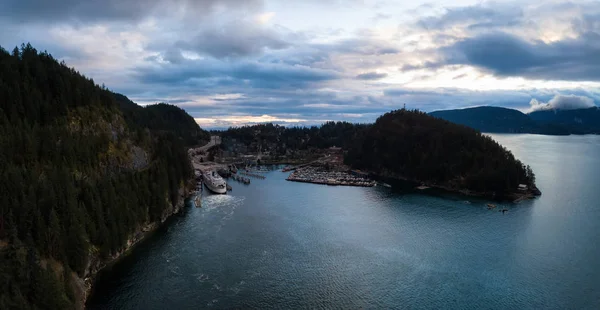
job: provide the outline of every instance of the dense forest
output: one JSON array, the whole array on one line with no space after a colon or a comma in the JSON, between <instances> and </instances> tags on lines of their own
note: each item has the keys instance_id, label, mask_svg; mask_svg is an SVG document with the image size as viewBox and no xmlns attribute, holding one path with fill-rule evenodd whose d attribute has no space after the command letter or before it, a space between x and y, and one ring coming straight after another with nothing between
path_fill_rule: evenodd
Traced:
<instances>
[{"instance_id":1,"label":"dense forest","mask_svg":"<svg viewBox=\"0 0 600 310\"><path fill-rule=\"evenodd\" d=\"M0 309L58 309L71 308L78 302L73 281L86 276L90 257L106 258L122 250L129 239L145 225L162 219L180 200L184 186L193 174L184 146L203 143L208 136L187 114L178 108L162 104L143 108L95 83L45 52L39 52L30 45L24 45L9 52L0 47Z\"/></svg>"},{"instance_id":2,"label":"dense forest","mask_svg":"<svg viewBox=\"0 0 600 310\"><path fill-rule=\"evenodd\" d=\"M115 97L124 116L130 128L137 130L144 130L149 129L156 132L163 132L172 133L183 140L186 145L193 145L206 142L210 139L210 134L206 131L200 128L193 118L182 109L173 105L162 103L155 104L142 107L136 104L121 94L115 94Z\"/></svg>"},{"instance_id":3,"label":"dense forest","mask_svg":"<svg viewBox=\"0 0 600 310\"><path fill-rule=\"evenodd\" d=\"M568 110L541 110L532 112L527 115L533 120L542 125L547 126L557 127L562 129L570 134L600 134L600 107L590 107L592 108L587 108Z\"/></svg>"},{"instance_id":4,"label":"dense forest","mask_svg":"<svg viewBox=\"0 0 600 310\"><path fill-rule=\"evenodd\" d=\"M473 129L430 116L423 112L404 110L388 112L377 119L375 123L365 131L361 139L356 139L355 144L348 152L345 159L346 163L358 168L370 170L380 174L452 189L466 189L483 193L492 193L501 196L515 191L519 184L535 185L535 177L530 167L526 166L514 157L512 153L487 136Z\"/></svg>"},{"instance_id":5,"label":"dense forest","mask_svg":"<svg viewBox=\"0 0 600 310\"><path fill-rule=\"evenodd\" d=\"M221 132L215 132L223 137L223 143L225 147L234 143L239 143L249 146L249 152L256 152L261 147L263 151L268 149L272 151L276 154L285 154L286 150L297 150L320 149L336 146L344 148L349 148L352 144L354 140L368 125L362 124L354 124L346 122L337 122L329 121L320 126L302 127L286 127L269 123L249 126L237 127L233 127Z\"/></svg>"},{"instance_id":6,"label":"dense forest","mask_svg":"<svg viewBox=\"0 0 600 310\"><path fill-rule=\"evenodd\" d=\"M490 196L499 196L514 193L520 183L535 186L535 177L533 171L514 157L512 153L487 136L474 129L431 116L422 112L401 109L381 116L374 124L353 124L345 122L328 122L319 127L286 127L270 124L264 124L231 128L225 131L214 133L222 136L225 150L239 144L246 146L249 153L268 150L276 154L283 154L288 150L300 150L321 149L337 145L345 150L345 163L352 167L371 171L379 174L446 188L452 190L470 190ZM512 115L512 117L523 121L522 117ZM531 122L524 121L524 124L534 126Z\"/></svg>"}]
</instances>

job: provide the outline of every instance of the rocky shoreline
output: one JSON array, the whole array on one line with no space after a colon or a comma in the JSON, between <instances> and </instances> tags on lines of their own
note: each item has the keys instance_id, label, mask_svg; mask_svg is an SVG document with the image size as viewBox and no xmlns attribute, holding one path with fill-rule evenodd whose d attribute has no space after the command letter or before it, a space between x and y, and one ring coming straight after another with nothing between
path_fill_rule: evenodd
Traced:
<instances>
[{"instance_id":1,"label":"rocky shoreline","mask_svg":"<svg viewBox=\"0 0 600 310\"><path fill-rule=\"evenodd\" d=\"M88 260L88 264L83 278L74 273L72 275L75 295L77 296L76 309L85 309L85 305L87 300L93 291L93 287L99 272L117 262L127 253L131 251L134 247L162 225L165 221L173 215L178 213L184 208L186 199L190 197L193 187L194 179L189 179L187 185L179 189L179 198L177 204L173 205L169 208L165 210L159 222L153 222L140 226L131 236L128 240L126 245L122 250L106 259L101 259L96 252L91 251Z\"/></svg>"},{"instance_id":2,"label":"rocky shoreline","mask_svg":"<svg viewBox=\"0 0 600 310\"><path fill-rule=\"evenodd\" d=\"M375 179L384 180L390 183L399 182L405 184L406 187L422 191L436 190L448 193L471 197L487 199L499 201L510 201L514 203L529 199L532 199L542 194L540 190L535 186L523 191L516 190L513 192L507 193L500 195L494 192L480 192L462 188L455 188L448 186L413 180L405 178L404 177L389 173L378 173L370 171L369 174L373 176Z\"/></svg>"}]
</instances>

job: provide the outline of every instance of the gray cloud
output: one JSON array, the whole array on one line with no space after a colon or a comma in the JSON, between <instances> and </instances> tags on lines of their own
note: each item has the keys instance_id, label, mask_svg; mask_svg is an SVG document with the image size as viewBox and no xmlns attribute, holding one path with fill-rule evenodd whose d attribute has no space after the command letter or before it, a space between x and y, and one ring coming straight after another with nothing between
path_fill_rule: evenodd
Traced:
<instances>
[{"instance_id":1,"label":"gray cloud","mask_svg":"<svg viewBox=\"0 0 600 310\"><path fill-rule=\"evenodd\" d=\"M529 112L545 110L566 110L581 109L595 107L594 101L592 98L585 96L572 95L558 95L554 96L551 100L546 103L540 102L535 98L530 101L531 108L530 108Z\"/></svg>"},{"instance_id":2,"label":"gray cloud","mask_svg":"<svg viewBox=\"0 0 600 310\"><path fill-rule=\"evenodd\" d=\"M365 73L357 75L356 78L360 80L375 80L384 78L388 76L388 74L386 73L368 72L369 73Z\"/></svg>"},{"instance_id":3,"label":"gray cloud","mask_svg":"<svg viewBox=\"0 0 600 310\"><path fill-rule=\"evenodd\" d=\"M366 55L378 55L395 54L400 53L399 49L391 43L375 39L370 38L363 33L362 36L355 38L342 40L334 43L315 45L315 47L333 52Z\"/></svg>"},{"instance_id":4,"label":"gray cloud","mask_svg":"<svg viewBox=\"0 0 600 310\"><path fill-rule=\"evenodd\" d=\"M416 65L410 64L406 64L400 67L398 71L411 71L421 69L437 69L442 67L447 64L440 62L427 61L422 64L414 64Z\"/></svg>"},{"instance_id":5,"label":"gray cloud","mask_svg":"<svg viewBox=\"0 0 600 310\"><path fill-rule=\"evenodd\" d=\"M510 6L494 4L493 6L479 4L479 5L470 6L446 9L444 14L436 16L431 16L420 19L417 23L418 26L428 30L443 30L458 25L462 25L466 24L466 27L473 30L478 29L505 27L511 27L519 25L523 23L523 12L521 8L516 6Z\"/></svg>"},{"instance_id":6,"label":"gray cloud","mask_svg":"<svg viewBox=\"0 0 600 310\"><path fill-rule=\"evenodd\" d=\"M186 60L182 63L157 65L135 69L134 77L141 82L151 84L165 84L196 83L201 80L223 86L236 85L240 87L274 88L287 87L296 87L312 83L340 78L340 74L334 71L320 69L297 65L289 65L281 63L266 63L246 61L236 62L229 62L205 60Z\"/></svg>"},{"instance_id":7,"label":"gray cloud","mask_svg":"<svg viewBox=\"0 0 600 310\"><path fill-rule=\"evenodd\" d=\"M261 54L266 48L274 50L287 48L291 45L283 39L283 35L274 30L255 23L244 20L238 20L222 25L216 25L208 28L202 29L198 35L188 42L179 42L176 46L186 49L196 51L202 54L207 54L217 58L249 56Z\"/></svg>"},{"instance_id":8,"label":"gray cloud","mask_svg":"<svg viewBox=\"0 0 600 310\"><path fill-rule=\"evenodd\" d=\"M206 15L218 9L257 9L262 7L262 0L173 0L89 0L85 1L77 0L62 0L58 1L36 0L2 0L0 4L0 17L9 19L19 22L61 22L76 21L84 23L103 21L127 21L138 20L153 14L162 15L167 12L176 12L200 16Z\"/></svg>"},{"instance_id":9,"label":"gray cloud","mask_svg":"<svg viewBox=\"0 0 600 310\"><path fill-rule=\"evenodd\" d=\"M431 38L440 46L427 51L437 55L438 60L425 62L421 64L406 64L400 70L405 71L421 69L436 69L450 65L468 65L476 67L500 77L524 77L529 79L579 81L600 81L600 5L596 3L554 3L531 6L525 5L521 8L506 4L490 3L447 9L443 14L419 19L417 25L424 29L432 30ZM525 39L527 33L540 33L553 25L571 26L576 35L549 42L545 42L535 37ZM461 29L465 34L464 38L455 37L449 29Z\"/></svg>"},{"instance_id":10,"label":"gray cloud","mask_svg":"<svg viewBox=\"0 0 600 310\"><path fill-rule=\"evenodd\" d=\"M481 35L460 41L449 47L442 50L445 57L444 64L465 64L481 68L499 76L521 76L534 79L582 81L600 81L600 34L590 32L581 34L577 39L566 39L550 43L539 41L528 42L513 35L502 33L494 33Z\"/></svg>"},{"instance_id":11,"label":"gray cloud","mask_svg":"<svg viewBox=\"0 0 600 310\"><path fill-rule=\"evenodd\" d=\"M515 76L536 79L600 81L600 75L600 22L597 3L584 7L570 3L558 5L524 5L522 9L494 3L445 10L441 15L422 18L405 29L400 29L394 40L378 40L381 34L368 29L354 30L351 24L347 29L315 28L297 32L275 25L256 23L254 18L263 12L262 0L128 0L84 1L0 0L0 42L14 44L29 40L39 49L46 49L58 57L74 64L89 76L141 102L169 102L180 105L195 117L206 118L230 115L263 115L307 119L306 124L318 124L327 119L371 122L380 114L404 105L426 111L484 105L496 105L526 110L533 98L544 104L566 107L568 102L588 102L571 96L583 96L600 103L600 94L593 89L473 91L445 88L415 90L376 82L387 75L374 71L402 66L400 71L424 69L429 70L408 75L413 82L424 76L435 77L438 69L451 70L468 64L500 77ZM556 24L559 31L574 31L575 37L546 43L535 39L535 35L547 30L539 26L547 22L550 28ZM368 21L390 18L384 6L363 16ZM429 16L435 8L430 5L421 7L409 16ZM311 1L314 10L324 9L316 5L340 5L339 0ZM88 42L69 41L72 34L86 40L97 33L102 36ZM351 0L357 9L366 3L359 0ZM418 60L420 64L403 64L411 60ZM455 72L454 79L463 78ZM357 80L372 81L366 84Z\"/></svg>"}]
</instances>

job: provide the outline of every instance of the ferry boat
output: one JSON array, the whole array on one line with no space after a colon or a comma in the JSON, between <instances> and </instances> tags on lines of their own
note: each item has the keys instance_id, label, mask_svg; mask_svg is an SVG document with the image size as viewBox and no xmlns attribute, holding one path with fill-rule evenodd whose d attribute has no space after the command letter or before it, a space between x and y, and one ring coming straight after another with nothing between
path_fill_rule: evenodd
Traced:
<instances>
[{"instance_id":1,"label":"ferry boat","mask_svg":"<svg viewBox=\"0 0 600 310\"><path fill-rule=\"evenodd\" d=\"M215 193L220 194L226 194L227 192L227 188L225 180L215 171L213 170L204 175L204 183L208 189Z\"/></svg>"}]
</instances>

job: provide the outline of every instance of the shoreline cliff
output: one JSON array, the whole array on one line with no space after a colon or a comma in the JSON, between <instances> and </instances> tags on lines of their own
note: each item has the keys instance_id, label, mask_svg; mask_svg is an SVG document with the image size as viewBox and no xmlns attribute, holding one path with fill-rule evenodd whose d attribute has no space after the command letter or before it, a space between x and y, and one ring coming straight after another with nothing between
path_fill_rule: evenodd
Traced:
<instances>
[{"instance_id":1,"label":"shoreline cliff","mask_svg":"<svg viewBox=\"0 0 600 310\"><path fill-rule=\"evenodd\" d=\"M88 264L85 270L85 275L81 278L73 272L71 276L74 284L73 288L77 296L76 309L85 309L87 300L93 293L98 274L108 267L112 266L116 263L143 241L166 222L170 218L174 215L179 213L184 209L186 199L189 198L194 187L193 185L194 179L188 180L187 184L179 189L179 195L176 205L170 204L170 208L166 209L161 217L160 221L150 222L140 226L128 239L125 247L116 253L104 259L100 258L98 252L90 251L88 259Z\"/></svg>"}]
</instances>

